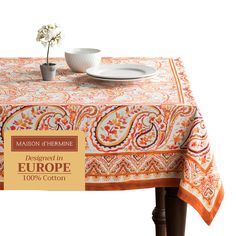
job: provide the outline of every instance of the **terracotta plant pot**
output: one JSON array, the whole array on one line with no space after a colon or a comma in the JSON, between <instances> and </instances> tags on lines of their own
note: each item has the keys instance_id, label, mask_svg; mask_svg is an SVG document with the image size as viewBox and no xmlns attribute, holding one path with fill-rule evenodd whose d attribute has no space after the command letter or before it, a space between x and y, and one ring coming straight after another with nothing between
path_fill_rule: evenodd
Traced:
<instances>
[{"instance_id":1,"label":"terracotta plant pot","mask_svg":"<svg viewBox=\"0 0 236 236\"><path fill-rule=\"evenodd\" d=\"M45 64L40 65L40 68L43 80L46 81L50 81L54 79L56 75L56 64L52 63L46 64L48 63L43 63Z\"/></svg>"}]
</instances>

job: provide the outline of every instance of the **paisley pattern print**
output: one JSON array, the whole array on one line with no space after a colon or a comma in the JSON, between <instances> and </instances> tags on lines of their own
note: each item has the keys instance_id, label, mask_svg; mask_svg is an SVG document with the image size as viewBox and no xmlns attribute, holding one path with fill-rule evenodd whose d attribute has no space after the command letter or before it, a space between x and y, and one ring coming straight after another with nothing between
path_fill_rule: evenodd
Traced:
<instances>
[{"instance_id":1,"label":"paisley pattern print","mask_svg":"<svg viewBox=\"0 0 236 236\"><path fill-rule=\"evenodd\" d=\"M179 186L179 198L189 203L199 211L205 221L210 224L219 207L223 197L223 187L216 166L203 119L194 101L184 69L180 58L104 58L103 63L139 63L154 66L158 69L158 75L147 81L127 83L97 83L84 74L75 74L69 71L61 58L55 59L59 68L58 75L54 81L48 82L43 82L38 71L38 66L43 60L39 58L29 58L7 59L2 58L0 62L0 169L1 182L4 182L4 131L9 130L83 130L86 137L86 189L91 190L102 190L125 189L165 186Z\"/></svg>"}]
</instances>

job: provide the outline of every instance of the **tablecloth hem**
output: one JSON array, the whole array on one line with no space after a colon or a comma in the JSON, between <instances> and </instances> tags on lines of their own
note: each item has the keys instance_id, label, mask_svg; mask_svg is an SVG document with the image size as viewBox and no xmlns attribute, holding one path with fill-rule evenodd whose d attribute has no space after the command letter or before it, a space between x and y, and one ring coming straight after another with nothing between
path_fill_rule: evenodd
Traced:
<instances>
[{"instance_id":1,"label":"tablecloth hem","mask_svg":"<svg viewBox=\"0 0 236 236\"><path fill-rule=\"evenodd\" d=\"M215 200L214 206L210 212L206 210L206 209L202 204L194 195L182 188L181 187L179 188L178 197L185 202L189 204L195 209L196 209L201 216L204 221L209 225L211 224L215 216L218 211L221 204L224 196L224 192L223 185L222 185L220 190Z\"/></svg>"},{"instance_id":2,"label":"tablecloth hem","mask_svg":"<svg viewBox=\"0 0 236 236\"><path fill-rule=\"evenodd\" d=\"M178 187L180 182L180 179L176 178L166 178L164 179L147 180L137 181L129 181L123 182L103 183L86 183L86 190L92 191L94 190L95 191L99 190L99 191L119 190L123 190L140 189L158 187Z\"/></svg>"},{"instance_id":3,"label":"tablecloth hem","mask_svg":"<svg viewBox=\"0 0 236 236\"><path fill-rule=\"evenodd\" d=\"M86 183L86 188L84 188L88 191L103 191L122 190L141 189L147 188L162 187L178 187L180 182L180 179L176 178L167 178L163 179L148 180L136 181L117 182L109 183ZM4 182L0 182L0 190L4 190Z\"/></svg>"}]
</instances>

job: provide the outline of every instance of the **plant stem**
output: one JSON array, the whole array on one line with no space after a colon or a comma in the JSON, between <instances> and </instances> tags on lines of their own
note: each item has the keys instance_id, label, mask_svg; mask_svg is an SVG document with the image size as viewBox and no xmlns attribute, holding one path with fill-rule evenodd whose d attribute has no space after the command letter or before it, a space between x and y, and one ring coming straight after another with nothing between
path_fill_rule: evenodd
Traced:
<instances>
[{"instance_id":1,"label":"plant stem","mask_svg":"<svg viewBox=\"0 0 236 236\"><path fill-rule=\"evenodd\" d=\"M61 33L62 32L59 33L53 38L48 42L47 57L47 66L49 66L49 52L50 46L52 41L56 39Z\"/></svg>"},{"instance_id":2,"label":"plant stem","mask_svg":"<svg viewBox=\"0 0 236 236\"><path fill-rule=\"evenodd\" d=\"M51 41L50 40L48 44L47 55L47 67L49 64L49 53L50 45Z\"/></svg>"}]
</instances>

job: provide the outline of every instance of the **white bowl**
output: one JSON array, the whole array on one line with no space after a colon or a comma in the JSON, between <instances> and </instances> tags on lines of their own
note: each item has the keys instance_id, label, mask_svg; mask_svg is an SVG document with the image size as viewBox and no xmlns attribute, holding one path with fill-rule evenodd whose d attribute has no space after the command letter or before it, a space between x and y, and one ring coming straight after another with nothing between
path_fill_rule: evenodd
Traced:
<instances>
[{"instance_id":1,"label":"white bowl","mask_svg":"<svg viewBox=\"0 0 236 236\"><path fill-rule=\"evenodd\" d=\"M76 48L65 52L65 58L68 65L73 72L86 72L87 69L91 67L95 66L99 64L101 60L101 52L99 49L87 48Z\"/></svg>"}]
</instances>

